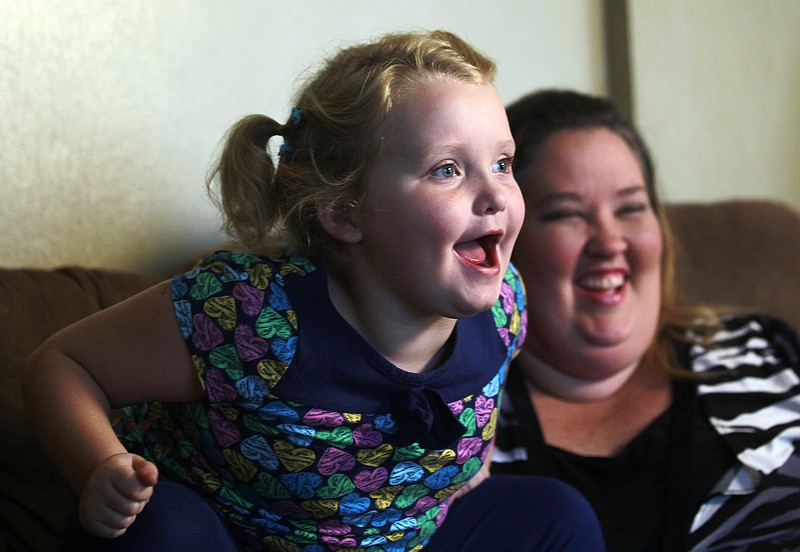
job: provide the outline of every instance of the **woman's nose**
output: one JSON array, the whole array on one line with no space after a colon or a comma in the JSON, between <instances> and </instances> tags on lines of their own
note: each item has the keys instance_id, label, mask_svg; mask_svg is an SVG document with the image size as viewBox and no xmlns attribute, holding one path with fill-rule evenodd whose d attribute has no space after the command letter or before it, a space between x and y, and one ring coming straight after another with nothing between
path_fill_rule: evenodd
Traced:
<instances>
[{"instance_id":1,"label":"woman's nose","mask_svg":"<svg viewBox=\"0 0 800 552\"><path fill-rule=\"evenodd\" d=\"M586 247L586 253L593 256L602 257L610 257L624 252L627 248L627 242L619 228L615 225L610 223L600 223L595 225L594 231L587 242Z\"/></svg>"}]
</instances>

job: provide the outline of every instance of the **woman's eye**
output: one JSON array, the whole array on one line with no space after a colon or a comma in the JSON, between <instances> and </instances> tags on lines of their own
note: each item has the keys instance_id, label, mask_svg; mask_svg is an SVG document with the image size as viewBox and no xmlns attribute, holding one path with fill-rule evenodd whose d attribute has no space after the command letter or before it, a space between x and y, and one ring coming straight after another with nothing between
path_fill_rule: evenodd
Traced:
<instances>
[{"instance_id":1,"label":"woman's eye","mask_svg":"<svg viewBox=\"0 0 800 552\"><path fill-rule=\"evenodd\" d=\"M492 168L493 172L498 173L508 174L512 172L513 158L507 157L498 161L494 164Z\"/></svg>"},{"instance_id":2,"label":"woman's eye","mask_svg":"<svg viewBox=\"0 0 800 552\"><path fill-rule=\"evenodd\" d=\"M625 215L639 213L646 211L648 207L648 205L644 203L634 203L622 206L617 212L621 215Z\"/></svg>"},{"instance_id":3,"label":"woman's eye","mask_svg":"<svg viewBox=\"0 0 800 552\"><path fill-rule=\"evenodd\" d=\"M575 218L579 218L583 216L583 213L579 211L565 210L546 212L541 215L540 218L543 222L551 222L570 219Z\"/></svg>"},{"instance_id":4,"label":"woman's eye","mask_svg":"<svg viewBox=\"0 0 800 552\"><path fill-rule=\"evenodd\" d=\"M460 174L455 164L453 163L448 163L434 169L431 173L431 175L438 178L452 178Z\"/></svg>"}]
</instances>

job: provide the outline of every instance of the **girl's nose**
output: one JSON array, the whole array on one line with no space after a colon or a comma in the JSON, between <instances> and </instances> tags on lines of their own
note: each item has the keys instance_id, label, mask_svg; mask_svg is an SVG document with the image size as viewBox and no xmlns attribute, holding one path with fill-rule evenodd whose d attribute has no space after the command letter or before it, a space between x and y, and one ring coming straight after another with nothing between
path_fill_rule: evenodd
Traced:
<instances>
[{"instance_id":1,"label":"girl's nose","mask_svg":"<svg viewBox=\"0 0 800 552\"><path fill-rule=\"evenodd\" d=\"M504 185L487 178L481 183L482 191L479 202L479 209L482 214L493 214L505 210L508 200L507 191Z\"/></svg>"}]
</instances>

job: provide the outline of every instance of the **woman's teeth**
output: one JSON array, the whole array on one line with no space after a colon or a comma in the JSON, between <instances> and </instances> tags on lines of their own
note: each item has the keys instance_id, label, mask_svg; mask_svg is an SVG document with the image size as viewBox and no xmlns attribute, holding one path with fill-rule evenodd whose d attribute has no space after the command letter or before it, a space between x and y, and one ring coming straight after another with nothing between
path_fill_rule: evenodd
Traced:
<instances>
[{"instance_id":1,"label":"woman's teeth","mask_svg":"<svg viewBox=\"0 0 800 552\"><path fill-rule=\"evenodd\" d=\"M624 274L620 273L612 273L614 274L596 275L588 276L581 278L578 282L579 285L585 289L597 291L605 291L620 288L625 282L626 278Z\"/></svg>"}]
</instances>

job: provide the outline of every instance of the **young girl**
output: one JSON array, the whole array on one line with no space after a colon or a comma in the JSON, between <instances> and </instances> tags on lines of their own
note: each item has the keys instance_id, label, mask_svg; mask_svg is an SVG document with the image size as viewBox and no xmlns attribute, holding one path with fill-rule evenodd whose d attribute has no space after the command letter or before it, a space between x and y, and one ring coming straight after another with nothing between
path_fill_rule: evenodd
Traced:
<instances>
[{"instance_id":1,"label":"young girl","mask_svg":"<svg viewBox=\"0 0 800 552\"><path fill-rule=\"evenodd\" d=\"M193 269L57 334L35 353L25 385L27 402L43 442L80 495L80 521L97 540L80 545L111 550L254 550L311 551L347 549L372 551L594 549L602 547L593 513L571 489L547 480L528 478L491 479L455 502L453 498L475 484L493 439L501 385L509 362L524 336L523 286L508 260L523 217L523 201L510 169L515 148L502 105L492 84L495 65L451 33L398 34L340 51L304 87L285 125L263 116L246 117L231 129L216 172L228 228L249 249L270 255L218 251ZM111 409L130 406L114 428L108 422ZM270 155L269 140L282 136L277 166Z\"/></svg>"}]
</instances>

